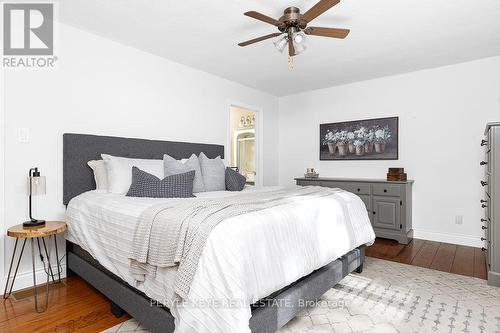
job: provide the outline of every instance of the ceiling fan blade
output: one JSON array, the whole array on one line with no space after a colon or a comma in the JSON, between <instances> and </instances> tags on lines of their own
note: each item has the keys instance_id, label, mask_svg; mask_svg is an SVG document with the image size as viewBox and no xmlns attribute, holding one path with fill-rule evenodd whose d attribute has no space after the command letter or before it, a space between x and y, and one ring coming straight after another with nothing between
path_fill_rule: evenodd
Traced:
<instances>
[{"instance_id":1,"label":"ceiling fan blade","mask_svg":"<svg viewBox=\"0 0 500 333\"><path fill-rule=\"evenodd\" d=\"M295 48L293 44L293 42L290 38L288 41L289 51L289 56L291 57L295 56Z\"/></svg>"},{"instance_id":2,"label":"ceiling fan blade","mask_svg":"<svg viewBox=\"0 0 500 333\"><path fill-rule=\"evenodd\" d=\"M271 38L281 35L281 33L275 33L271 34L263 36L253 39L237 44L242 47L255 43Z\"/></svg>"},{"instance_id":3,"label":"ceiling fan blade","mask_svg":"<svg viewBox=\"0 0 500 333\"><path fill-rule=\"evenodd\" d=\"M302 19L308 22L310 22L314 19L340 2L340 0L321 0L304 14L303 13Z\"/></svg>"},{"instance_id":4,"label":"ceiling fan blade","mask_svg":"<svg viewBox=\"0 0 500 333\"><path fill-rule=\"evenodd\" d=\"M248 11L250 12L245 12L244 15L248 16L255 19L268 23L275 26L278 26L282 24L283 23L263 14L259 13L255 11Z\"/></svg>"},{"instance_id":5,"label":"ceiling fan blade","mask_svg":"<svg viewBox=\"0 0 500 333\"><path fill-rule=\"evenodd\" d=\"M304 30L304 32L308 35L322 36L325 37L338 38L342 39L346 38L350 31L349 29L330 28L316 27L309 27Z\"/></svg>"}]
</instances>

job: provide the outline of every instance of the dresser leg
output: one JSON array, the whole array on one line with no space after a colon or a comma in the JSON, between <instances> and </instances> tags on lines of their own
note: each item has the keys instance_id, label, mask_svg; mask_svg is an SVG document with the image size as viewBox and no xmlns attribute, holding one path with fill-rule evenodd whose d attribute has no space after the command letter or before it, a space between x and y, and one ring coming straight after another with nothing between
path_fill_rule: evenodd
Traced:
<instances>
[{"instance_id":1,"label":"dresser leg","mask_svg":"<svg viewBox=\"0 0 500 333\"><path fill-rule=\"evenodd\" d=\"M6 299L11 295L13 287L17 274L18 270L25 246L27 239L28 238L24 238L24 240L20 253L16 266L14 274L10 288L8 288L12 267L15 260L15 256L18 242L19 238L16 238L15 244L11 261L10 265L7 279L4 292L3 298ZM8 293L7 289L9 289Z\"/></svg>"},{"instance_id":2,"label":"dresser leg","mask_svg":"<svg viewBox=\"0 0 500 333\"><path fill-rule=\"evenodd\" d=\"M356 273L361 274L363 271L363 264L362 264L356 269Z\"/></svg>"}]
</instances>

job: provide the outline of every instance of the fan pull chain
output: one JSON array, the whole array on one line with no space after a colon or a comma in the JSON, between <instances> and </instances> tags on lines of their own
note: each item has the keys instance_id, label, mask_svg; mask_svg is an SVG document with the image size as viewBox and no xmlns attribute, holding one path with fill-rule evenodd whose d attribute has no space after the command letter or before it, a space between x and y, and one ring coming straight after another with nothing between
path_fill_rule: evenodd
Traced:
<instances>
[{"instance_id":1,"label":"fan pull chain","mask_svg":"<svg viewBox=\"0 0 500 333\"><path fill-rule=\"evenodd\" d=\"M288 58L289 69L292 70L294 69L293 59L294 58L289 55Z\"/></svg>"}]
</instances>

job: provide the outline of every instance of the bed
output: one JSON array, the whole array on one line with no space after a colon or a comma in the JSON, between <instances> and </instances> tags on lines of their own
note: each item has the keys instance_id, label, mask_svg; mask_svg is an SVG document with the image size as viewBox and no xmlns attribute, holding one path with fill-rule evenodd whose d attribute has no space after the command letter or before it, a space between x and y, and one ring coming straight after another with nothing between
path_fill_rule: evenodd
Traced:
<instances>
[{"instance_id":1,"label":"bed","mask_svg":"<svg viewBox=\"0 0 500 333\"><path fill-rule=\"evenodd\" d=\"M109 223L99 223L111 219L118 224L117 230L123 230L128 217L132 222L143 206L153 203L147 200L132 201L96 191L92 172L86 165L87 161L100 158L101 153L124 157L161 159L165 152L178 159L203 152L209 157L224 156L224 146L214 145L122 138L76 134L65 134L63 138L63 167L64 205L69 205L68 212L70 219L88 221L93 215L97 232L93 234L87 230L76 231L75 223L67 241L67 276L77 274L110 299L112 312L118 316L126 312L153 332L175 332L176 322L171 308L158 301L161 295L155 292L154 283L137 285L127 276L123 255L114 257L105 251L102 243L111 243L102 238L101 245L89 245L96 235L105 234L103 225L111 228ZM254 294L247 324L252 332L275 332L295 316L308 301L316 300L344 277L355 270L361 273L364 259L364 243L339 255L335 254L335 259L305 274L277 289L268 286L262 289L267 291L256 299ZM252 253L257 258L262 255L257 247L246 252ZM209 278L197 278L202 289ZM127 215L120 216L123 212L120 207L129 207ZM111 211L108 216L102 213L105 206ZM227 195L208 192L207 196ZM86 222L78 225L87 228ZM230 231L235 228L223 227ZM93 214L98 210L101 214ZM217 230L225 230L219 226Z\"/></svg>"}]
</instances>

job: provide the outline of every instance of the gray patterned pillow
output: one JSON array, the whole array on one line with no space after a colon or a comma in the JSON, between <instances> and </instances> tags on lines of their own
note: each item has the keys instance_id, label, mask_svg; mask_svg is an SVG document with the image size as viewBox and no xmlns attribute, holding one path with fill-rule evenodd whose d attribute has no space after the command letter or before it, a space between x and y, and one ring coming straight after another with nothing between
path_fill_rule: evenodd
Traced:
<instances>
[{"instance_id":1,"label":"gray patterned pillow","mask_svg":"<svg viewBox=\"0 0 500 333\"><path fill-rule=\"evenodd\" d=\"M225 182L225 168L224 164L222 160L219 156L214 159L210 159L203 153L199 153L199 159L203 180L205 187L205 191L223 191L226 189Z\"/></svg>"},{"instance_id":2,"label":"gray patterned pillow","mask_svg":"<svg viewBox=\"0 0 500 333\"><path fill-rule=\"evenodd\" d=\"M242 175L234 170L228 167L227 167L225 171L225 178L226 190L231 191L242 191L245 186L246 182L246 178Z\"/></svg>"},{"instance_id":3,"label":"gray patterned pillow","mask_svg":"<svg viewBox=\"0 0 500 333\"><path fill-rule=\"evenodd\" d=\"M195 171L195 176L193 186L193 192L196 193L205 191L205 187L203 181L200 164L198 157L194 154L190 155L192 156L184 162L176 159L172 157L167 154L165 154L163 158L164 166L164 175L167 176L183 173L193 170Z\"/></svg>"},{"instance_id":4,"label":"gray patterned pillow","mask_svg":"<svg viewBox=\"0 0 500 333\"><path fill-rule=\"evenodd\" d=\"M186 198L193 197L193 184L195 173L195 171L190 171L185 173L168 176L161 180L157 177L142 170L134 166L132 169L132 183L126 196L133 197L167 198Z\"/></svg>"}]
</instances>

